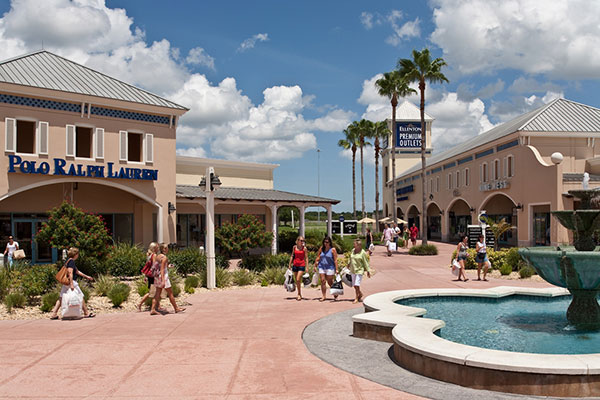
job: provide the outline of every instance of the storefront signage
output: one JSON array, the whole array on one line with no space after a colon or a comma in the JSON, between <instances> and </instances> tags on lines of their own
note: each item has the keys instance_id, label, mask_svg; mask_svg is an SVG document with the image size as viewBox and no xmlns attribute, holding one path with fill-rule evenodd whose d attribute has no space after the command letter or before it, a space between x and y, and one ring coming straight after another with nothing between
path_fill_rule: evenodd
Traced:
<instances>
[{"instance_id":1,"label":"storefront signage","mask_svg":"<svg viewBox=\"0 0 600 400\"><path fill-rule=\"evenodd\" d=\"M506 180L496 180L498 181L493 181L486 183L480 184L479 189L481 191L487 191L504 189L508 189L510 186L510 181Z\"/></svg>"},{"instance_id":2,"label":"storefront signage","mask_svg":"<svg viewBox=\"0 0 600 400\"><path fill-rule=\"evenodd\" d=\"M110 162L105 165L89 165L70 163L63 159L55 158L50 162L44 161L40 162L36 161L22 160L21 156L9 155L9 164L8 173L14 173L19 172L29 174L36 174L61 176L76 176L81 177L104 178L142 180L158 180L158 170L139 168L135 168L123 167L119 168L114 166L114 163Z\"/></svg>"},{"instance_id":3,"label":"storefront signage","mask_svg":"<svg viewBox=\"0 0 600 400\"><path fill-rule=\"evenodd\" d=\"M415 122L396 122L396 147L403 148L421 148L421 137L422 135L421 124L420 120Z\"/></svg>"},{"instance_id":4,"label":"storefront signage","mask_svg":"<svg viewBox=\"0 0 600 400\"><path fill-rule=\"evenodd\" d=\"M396 194L399 195L405 194L409 193L414 192L414 185L409 185L401 188L399 188L396 190Z\"/></svg>"}]
</instances>

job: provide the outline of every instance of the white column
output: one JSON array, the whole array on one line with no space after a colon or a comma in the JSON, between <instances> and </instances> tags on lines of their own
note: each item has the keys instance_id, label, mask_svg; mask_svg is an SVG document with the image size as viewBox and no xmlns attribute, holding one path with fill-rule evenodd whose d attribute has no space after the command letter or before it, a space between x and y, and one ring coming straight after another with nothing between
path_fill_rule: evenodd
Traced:
<instances>
[{"instance_id":1,"label":"white column","mask_svg":"<svg viewBox=\"0 0 600 400\"><path fill-rule=\"evenodd\" d=\"M299 230L300 236L304 237L305 239L305 205L300 205L299 208L300 215L299 216Z\"/></svg>"},{"instance_id":2,"label":"white column","mask_svg":"<svg viewBox=\"0 0 600 400\"><path fill-rule=\"evenodd\" d=\"M271 210L272 214L272 227L273 239L271 248L271 252L273 255L277 254L277 239L278 235L277 234L277 222L278 224L277 215L278 206L275 204L269 206Z\"/></svg>"},{"instance_id":3,"label":"white column","mask_svg":"<svg viewBox=\"0 0 600 400\"><path fill-rule=\"evenodd\" d=\"M332 235L332 206L333 205L329 204L326 206L327 210L327 236L331 237Z\"/></svg>"},{"instance_id":4,"label":"white column","mask_svg":"<svg viewBox=\"0 0 600 400\"><path fill-rule=\"evenodd\" d=\"M206 240L205 240L207 263L207 288L212 289L216 288L216 273L215 252L214 229L214 192L210 190L210 177L212 168L206 168L206 185L205 189L206 193Z\"/></svg>"},{"instance_id":5,"label":"white column","mask_svg":"<svg viewBox=\"0 0 600 400\"><path fill-rule=\"evenodd\" d=\"M164 240L163 228L164 224L163 217L163 208L160 204L157 207L157 239L159 243L162 243Z\"/></svg>"}]
</instances>

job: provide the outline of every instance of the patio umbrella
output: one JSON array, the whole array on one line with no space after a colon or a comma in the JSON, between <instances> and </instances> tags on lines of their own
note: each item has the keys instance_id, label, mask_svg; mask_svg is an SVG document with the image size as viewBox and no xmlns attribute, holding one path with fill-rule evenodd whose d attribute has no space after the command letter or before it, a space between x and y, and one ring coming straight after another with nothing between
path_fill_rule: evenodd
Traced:
<instances>
[{"instance_id":1,"label":"patio umbrella","mask_svg":"<svg viewBox=\"0 0 600 400\"><path fill-rule=\"evenodd\" d=\"M381 223L386 223L390 221L391 219L390 217L386 217L381 219L378 221Z\"/></svg>"},{"instance_id":2,"label":"patio umbrella","mask_svg":"<svg viewBox=\"0 0 600 400\"><path fill-rule=\"evenodd\" d=\"M373 219L368 217L366 217L358 221L357 222L361 224L367 224L374 223L377 221Z\"/></svg>"}]
</instances>

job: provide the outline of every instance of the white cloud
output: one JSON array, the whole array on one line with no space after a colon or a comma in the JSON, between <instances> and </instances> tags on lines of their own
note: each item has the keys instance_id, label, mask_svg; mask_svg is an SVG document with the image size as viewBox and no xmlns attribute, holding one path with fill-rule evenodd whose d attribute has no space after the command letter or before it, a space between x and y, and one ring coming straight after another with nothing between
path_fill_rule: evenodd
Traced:
<instances>
[{"instance_id":1,"label":"white cloud","mask_svg":"<svg viewBox=\"0 0 600 400\"><path fill-rule=\"evenodd\" d=\"M421 33L420 28L420 20L417 16L414 21L409 21L400 26L396 21L391 22L394 34L389 36L386 40L386 43L396 46L400 45L402 41L411 38L415 37L419 37Z\"/></svg>"},{"instance_id":2,"label":"white cloud","mask_svg":"<svg viewBox=\"0 0 600 400\"><path fill-rule=\"evenodd\" d=\"M542 73L554 77L566 79L574 78L579 79L600 77L600 55L597 50L600 46L600 25L597 20L600 13L600 2L583 0L549 0L542 2L534 0L434 0L434 22L436 27L431 36L432 42L441 47L446 61L463 73L488 73L502 69L515 69L534 74Z\"/></svg>"},{"instance_id":3,"label":"white cloud","mask_svg":"<svg viewBox=\"0 0 600 400\"><path fill-rule=\"evenodd\" d=\"M373 14L368 12L362 12L360 18L360 20L363 25L368 30L372 28L373 26Z\"/></svg>"},{"instance_id":4,"label":"white cloud","mask_svg":"<svg viewBox=\"0 0 600 400\"><path fill-rule=\"evenodd\" d=\"M533 95L526 97L515 97L508 101L493 101L489 110L489 114L501 122L505 122L525 113L542 106L557 98L564 97L564 93L556 91L548 91L542 96Z\"/></svg>"},{"instance_id":5,"label":"white cloud","mask_svg":"<svg viewBox=\"0 0 600 400\"><path fill-rule=\"evenodd\" d=\"M254 48L257 42L262 42L270 40L267 33L259 33L243 41L238 49L239 52L243 52L250 49Z\"/></svg>"},{"instance_id":6,"label":"white cloud","mask_svg":"<svg viewBox=\"0 0 600 400\"><path fill-rule=\"evenodd\" d=\"M205 66L211 70L215 70L215 66L214 63L215 59L211 56L206 53L204 49L200 47L196 47L191 49L188 53L186 60L188 64Z\"/></svg>"},{"instance_id":7,"label":"white cloud","mask_svg":"<svg viewBox=\"0 0 600 400\"><path fill-rule=\"evenodd\" d=\"M368 146L363 149L363 162L365 167L371 167L375 165L375 152L373 146ZM357 179L360 183L360 149L357 149L356 154L356 169ZM346 150L341 149L338 154L343 158L352 161L352 153L350 149ZM371 182L372 180L370 172L368 176L365 170L365 182ZM379 164L381 167L382 163L381 154L380 153Z\"/></svg>"},{"instance_id":8,"label":"white cloud","mask_svg":"<svg viewBox=\"0 0 600 400\"><path fill-rule=\"evenodd\" d=\"M177 155L194 157L205 158L206 156L206 150L201 147L197 147L191 148L185 148L177 149L176 152Z\"/></svg>"},{"instance_id":9,"label":"white cloud","mask_svg":"<svg viewBox=\"0 0 600 400\"><path fill-rule=\"evenodd\" d=\"M402 10L392 10L385 15L378 13L362 12L360 16L361 24L368 30L372 29L375 25L389 25L394 33L386 38L386 43L397 46L404 40L414 37L419 37L421 33L420 26L420 20L417 16L414 21L408 21L403 24L400 24L404 17Z\"/></svg>"},{"instance_id":10,"label":"white cloud","mask_svg":"<svg viewBox=\"0 0 600 400\"><path fill-rule=\"evenodd\" d=\"M561 90L560 86L551 82L541 82L533 78L518 77L520 78L515 79L508 89L508 91L515 93L542 93L547 91L560 92Z\"/></svg>"}]
</instances>

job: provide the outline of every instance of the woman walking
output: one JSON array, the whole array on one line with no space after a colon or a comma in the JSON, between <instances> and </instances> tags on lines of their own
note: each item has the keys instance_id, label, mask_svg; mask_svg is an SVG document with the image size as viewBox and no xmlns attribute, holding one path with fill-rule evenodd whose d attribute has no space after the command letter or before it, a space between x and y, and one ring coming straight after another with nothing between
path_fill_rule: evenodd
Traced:
<instances>
[{"instance_id":1,"label":"woman walking","mask_svg":"<svg viewBox=\"0 0 600 400\"><path fill-rule=\"evenodd\" d=\"M370 256L371 255L372 255L374 249L373 240L373 236L371 231L370 228L367 228L366 231L366 244L365 246ZM373 249L372 247L373 245Z\"/></svg>"},{"instance_id":2,"label":"woman walking","mask_svg":"<svg viewBox=\"0 0 600 400\"><path fill-rule=\"evenodd\" d=\"M366 273L369 278L371 277L371 271L367 254L362 247L361 239L356 239L354 242L354 248L350 256L350 260L349 264L352 277L352 284L355 289L355 299L352 303L357 303L362 301L363 295L361 288L362 276Z\"/></svg>"},{"instance_id":3,"label":"woman walking","mask_svg":"<svg viewBox=\"0 0 600 400\"><path fill-rule=\"evenodd\" d=\"M152 303L150 315L158 315L157 307L160 302L161 291L165 289L176 314L185 311L185 308L181 308L177 306L172 290L169 278L169 273L170 263L169 265L167 256L168 250L168 246L164 243L159 244L159 253L155 260L155 265L153 265L153 271L158 267L160 272L158 276L155 276L154 283L156 290Z\"/></svg>"},{"instance_id":4,"label":"woman walking","mask_svg":"<svg viewBox=\"0 0 600 400\"><path fill-rule=\"evenodd\" d=\"M93 278L84 274L80 271L78 269L75 262L79 257L79 252L78 248L72 247L68 249L68 259L66 263L68 277L69 281L69 285L62 285L60 296L55 305L50 319L54 320L58 319L58 311L61 305L63 296L68 290L76 291L82 300L82 308L85 318L93 318L96 314L89 312L84 299L83 301L84 295L79 286L75 276L80 276L92 282Z\"/></svg>"},{"instance_id":5,"label":"woman walking","mask_svg":"<svg viewBox=\"0 0 600 400\"><path fill-rule=\"evenodd\" d=\"M314 270L316 270L318 265L318 272L320 276L322 297L319 301L323 301L326 300L326 282L331 288L334 276L338 269L337 258L337 252L332 246L332 241L330 237L324 237L322 244L318 251L318 255L315 261ZM337 300L338 295L334 295L334 299Z\"/></svg>"},{"instance_id":6,"label":"woman walking","mask_svg":"<svg viewBox=\"0 0 600 400\"><path fill-rule=\"evenodd\" d=\"M306 270L306 266L308 262L308 254L306 250L304 237L300 236L296 240L296 244L293 246L292 253L288 267L293 272L298 292L297 300L300 301L302 300L301 288L302 286L302 277Z\"/></svg>"},{"instance_id":7,"label":"woman walking","mask_svg":"<svg viewBox=\"0 0 600 400\"><path fill-rule=\"evenodd\" d=\"M150 265L154 264L159 248L159 246L156 242L152 242L149 246L146 254L147 258L147 262L150 262ZM154 277L146 276L149 292L144 295L138 305L138 311L142 312L141 311L142 306L150 295L150 291L151 287L154 283Z\"/></svg>"},{"instance_id":8,"label":"woman walking","mask_svg":"<svg viewBox=\"0 0 600 400\"><path fill-rule=\"evenodd\" d=\"M402 232L404 243L404 248L407 249L408 249L409 233L409 231L408 226L404 226L403 229L403 234Z\"/></svg>"},{"instance_id":9,"label":"woman walking","mask_svg":"<svg viewBox=\"0 0 600 400\"><path fill-rule=\"evenodd\" d=\"M481 270L484 264L485 264L483 275L483 281L487 281L486 277L488 270L489 265L489 261L487 255L487 248L483 234L478 235L478 241L476 245L476 253L477 251L476 260L477 264L478 262L477 275L477 281L481 280L480 275Z\"/></svg>"},{"instance_id":10,"label":"woman walking","mask_svg":"<svg viewBox=\"0 0 600 400\"><path fill-rule=\"evenodd\" d=\"M458 277L457 281L461 281L461 275L466 283L469 279L465 277L465 262L468 256L467 252L468 246L468 236L461 236L461 240L457 246L457 255L456 260L460 266L459 272L458 273Z\"/></svg>"},{"instance_id":11,"label":"woman walking","mask_svg":"<svg viewBox=\"0 0 600 400\"><path fill-rule=\"evenodd\" d=\"M8 242L7 244L3 255L8 257L8 263L9 267L12 267L13 263L13 253L17 250L19 250L19 243L15 241L14 240L12 235L8 237Z\"/></svg>"}]
</instances>

